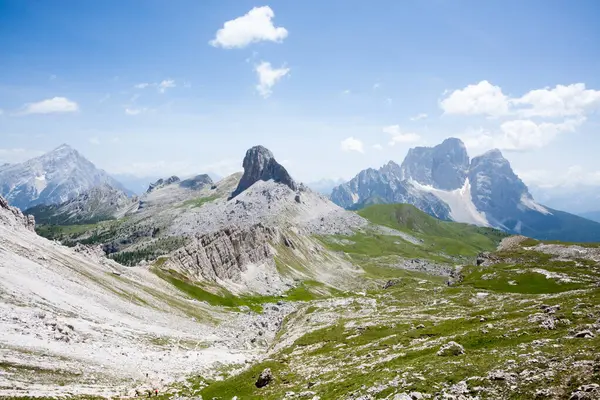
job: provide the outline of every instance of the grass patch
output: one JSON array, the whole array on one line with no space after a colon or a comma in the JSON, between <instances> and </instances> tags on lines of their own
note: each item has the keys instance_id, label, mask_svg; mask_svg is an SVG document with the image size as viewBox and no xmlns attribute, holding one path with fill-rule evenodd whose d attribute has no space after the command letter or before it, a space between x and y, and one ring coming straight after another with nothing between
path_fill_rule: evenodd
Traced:
<instances>
[{"instance_id":1,"label":"grass patch","mask_svg":"<svg viewBox=\"0 0 600 400\"><path fill-rule=\"evenodd\" d=\"M192 199L185 201L184 201L180 207L186 207L195 208L200 207L206 203L211 202L215 200L220 198L220 196L218 195L211 195L211 196Z\"/></svg>"}]
</instances>

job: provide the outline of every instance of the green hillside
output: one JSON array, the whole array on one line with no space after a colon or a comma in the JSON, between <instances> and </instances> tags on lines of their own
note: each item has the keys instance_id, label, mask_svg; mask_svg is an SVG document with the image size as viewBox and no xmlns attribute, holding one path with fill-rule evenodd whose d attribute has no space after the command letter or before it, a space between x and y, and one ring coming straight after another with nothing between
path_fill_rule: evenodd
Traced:
<instances>
[{"instance_id":1,"label":"green hillside","mask_svg":"<svg viewBox=\"0 0 600 400\"><path fill-rule=\"evenodd\" d=\"M386 226L424 239L426 243L444 243L451 248L468 248L472 250L473 254L480 251L495 249L497 245L507 234L499 230L467 224L439 220L421 211L411 204L380 204L370 206L359 211L359 215L376 224Z\"/></svg>"}]
</instances>

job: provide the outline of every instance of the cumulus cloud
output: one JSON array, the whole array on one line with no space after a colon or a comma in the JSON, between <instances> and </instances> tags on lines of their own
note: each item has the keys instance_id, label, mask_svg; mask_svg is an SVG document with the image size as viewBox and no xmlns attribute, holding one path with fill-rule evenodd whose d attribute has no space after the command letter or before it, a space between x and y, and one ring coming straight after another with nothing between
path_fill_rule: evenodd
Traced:
<instances>
[{"instance_id":1,"label":"cumulus cloud","mask_svg":"<svg viewBox=\"0 0 600 400\"><path fill-rule=\"evenodd\" d=\"M502 150L513 151L525 151L543 147L547 145L562 133L573 132L585 121L585 118L580 117L566 120L560 123L542 122L535 122L531 120L510 120L501 124L498 130L494 131L489 131L482 129L472 130L461 136L467 147L478 151L491 148L498 148Z\"/></svg>"},{"instance_id":2,"label":"cumulus cloud","mask_svg":"<svg viewBox=\"0 0 600 400\"><path fill-rule=\"evenodd\" d=\"M600 170L590 170L578 165L573 165L557 173L552 171L536 169L534 170L518 171L518 175L528 184L542 188L575 187L581 185L596 186L600 186Z\"/></svg>"},{"instance_id":3,"label":"cumulus cloud","mask_svg":"<svg viewBox=\"0 0 600 400\"><path fill-rule=\"evenodd\" d=\"M355 137L348 137L341 142L341 149L344 151L355 151L360 153L364 153L364 147L363 142L359 140L354 138Z\"/></svg>"},{"instance_id":4,"label":"cumulus cloud","mask_svg":"<svg viewBox=\"0 0 600 400\"><path fill-rule=\"evenodd\" d=\"M271 63L263 61L254 68L258 76L259 82L256 86L256 88L261 96L265 98L269 97L272 93L272 87L282 78L289 73L290 69L285 67L279 68L272 68Z\"/></svg>"},{"instance_id":5,"label":"cumulus cloud","mask_svg":"<svg viewBox=\"0 0 600 400\"><path fill-rule=\"evenodd\" d=\"M68 99L64 97L53 97L53 98L44 100L34 103L29 103L24 105L23 110L21 114L43 114L58 113L75 112L79 110L79 107L77 103Z\"/></svg>"},{"instance_id":6,"label":"cumulus cloud","mask_svg":"<svg viewBox=\"0 0 600 400\"><path fill-rule=\"evenodd\" d=\"M411 121L416 121L427 118L428 116L428 114L424 113L420 113L410 118Z\"/></svg>"},{"instance_id":7,"label":"cumulus cloud","mask_svg":"<svg viewBox=\"0 0 600 400\"><path fill-rule=\"evenodd\" d=\"M373 147L373 149L378 150L378 151L383 150L383 146L380 144L375 144L371 147Z\"/></svg>"},{"instance_id":8,"label":"cumulus cloud","mask_svg":"<svg viewBox=\"0 0 600 400\"><path fill-rule=\"evenodd\" d=\"M444 114L483 115L490 117L501 118L498 127L485 132L471 133L464 139L467 146L478 148L494 147L516 151L528 150L546 146L563 133L574 132L586 119L586 113L594 108L600 108L600 91L586 88L585 84L581 83L566 85L558 85L553 88L547 88L532 90L519 97L510 97L504 94L499 86L495 86L487 81L483 81L449 93L440 102L440 107L444 110Z\"/></svg>"},{"instance_id":9,"label":"cumulus cloud","mask_svg":"<svg viewBox=\"0 0 600 400\"><path fill-rule=\"evenodd\" d=\"M272 20L274 17L274 11L268 6L255 7L246 14L240 17L225 22L222 28L217 31L214 39L208 42L212 47L220 47L228 49L245 47L252 43L263 41L280 42L288 36L288 31L282 27L275 27Z\"/></svg>"},{"instance_id":10,"label":"cumulus cloud","mask_svg":"<svg viewBox=\"0 0 600 400\"><path fill-rule=\"evenodd\" d=\"M558 85L553 89L548 88L532 90L519 97L510 97L505 95L500 87L492 84L485 80L473 85L469 85L463 89L456 90L440 101L440 106L445 114L480 115L486 115L492 117L515 115L526 118L535 117L569 117L582 115L590 108L600 106L600 91L586 88L585 83L578 83L567 85Z\"/></svg>"},{"instance_id":11,"label":"cumulus cloud","mask_svg":"<svg viewBox=\"0 0 600 400\"><path fill-rule=\"evenodd\" d=\"M565 117L583 115L586 109L596 106L600 106L600 91L585 88L585 83L577 83L566 86L558 85L552 89L547 88L534 90L517 99L510 101L517 107L524 106L527 108L517 108L516 112L525 117Z\"/></svg>"},{"instance_id":12,"label":"cumulus cloud","mask_svg":"<svg viewBox=\"0 0 600 400\"><path fill-rule=\"evenodd\" d=\"M508 113L509 107L508 97L503 94L501 88L493 85L486 80L473 85L469 85L463 89L453 91L447 97L440 101L440 106L443 110L445 114L452 114L475 115L482 114L492 116L500 116Z\"/></svg>"},{"instance_id":13,"label":"cumulus cloud","mask_svg":"<svg viewBox=\"0 0 600 400\"><path fill-rule=\"evenodd\" d=\"M134 85L134 88L139 89L144 89L152 84L148 83L144 82L145 83L141 83Z\"/></svg>"},{"instance_id":14,"label":"cumulus cloud","mask_svg":"<svg viewBox=\"0 0 600 400\"><path fill-rule=\"evenodd\" d=\"M391 138L389 144L391 147L398 143L413 143L419 141L421 138L419 134L407 132L402 132L399 125L391 125L389 126L383 127L383 132L391 135Z\"/></svg>"}]
</instances>

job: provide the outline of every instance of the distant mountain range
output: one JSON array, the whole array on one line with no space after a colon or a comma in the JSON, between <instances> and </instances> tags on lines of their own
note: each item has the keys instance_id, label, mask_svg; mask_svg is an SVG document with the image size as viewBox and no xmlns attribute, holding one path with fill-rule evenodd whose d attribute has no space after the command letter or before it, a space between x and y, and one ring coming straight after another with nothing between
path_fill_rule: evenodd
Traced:
<instances>
[{"instance_id":1,"label":"distant mountain range","mask_svg":"<svg viewBox=\"0 0 600 400\"><path fill-rule=\"evenodd\" d=\"M332 201L346 209L359 209L371 204L384 203L408 203L440 219L498 228L508 232L543 239L571 241L600 241L600 224L578 216L546 207L536 202L523 182L513 171L509 163L499 150L491 150L470 160L464 144L460 139L450 138L435 147L417 147L410 150L401 165L391 161L379 169L370 168L362 171L351 180L334 188L331 194Z\"/></svg>"},{"instance_id":2,"label":"distant mountain range","mask_svg":"<svg viewBox=\"0 0 600 400\"><path fill-rule=\"evenodd\" d=\"M75 198L81 194L97 186L106 184L127 194L133 194L120 183L104 171L98 168L74 149L67 145L61 146L39 157L34 158L22 163L0 166L0 195L4 196L11 205L24 210L40 204L59 204Z\"/></svg>"}]
</instances>

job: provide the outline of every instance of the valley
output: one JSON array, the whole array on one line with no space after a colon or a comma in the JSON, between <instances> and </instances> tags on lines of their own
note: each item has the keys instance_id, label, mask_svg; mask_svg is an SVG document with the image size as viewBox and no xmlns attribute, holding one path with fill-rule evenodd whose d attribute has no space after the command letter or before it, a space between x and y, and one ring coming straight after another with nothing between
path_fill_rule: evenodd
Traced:
<instances>
[{"instance_id":1,"label":"valley","mask_svg":"<svg viewBox=\"0 0 600 400\"><path fill-rule=\"evenodd\" d=\"M246 153L243 172L214 182L204 174L188 180L171 177L152 184L144 195L121 202L111 189L96 190L59 205L32 208L43 223L34 227L32 219L4 201L0 215L0 279L2 339L0 393L7 398L127 398L157 390L153 397L172 399L487 399L563 398L597 393L600 365L597 352L600 329L600 250L597 244L543 241L517 236L489 227L438 219L410 204L374 204L355 211L344 210L291 178L268 150L258 145Z\"/></svg>"}]
</instances>

